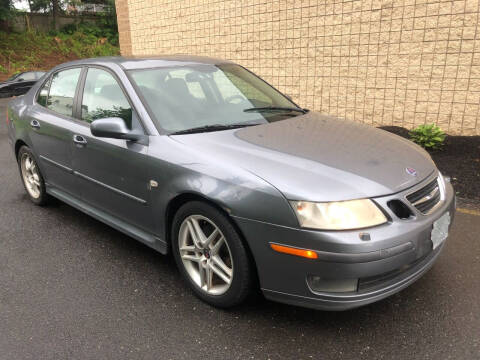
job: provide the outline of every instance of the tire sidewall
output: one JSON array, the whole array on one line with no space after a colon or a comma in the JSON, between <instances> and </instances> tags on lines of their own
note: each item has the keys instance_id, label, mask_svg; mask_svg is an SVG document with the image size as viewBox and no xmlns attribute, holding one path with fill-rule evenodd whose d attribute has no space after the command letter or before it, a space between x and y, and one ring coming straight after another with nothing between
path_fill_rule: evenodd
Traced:
<instances>
[{"instance_id":1,"label":"tire sidewall","mask_svg":"<svg viewBox=\"0 0 480 360\"><path fill-rule=\"evenodd\" d=\"M184 205L176 212L172 225L172 231L171 235L172 243L172 251L178 268L183 277L197 296L206 302L218 307L230 307L239 304L247 296L251 286L251 271L247 252L240 236L230 220L214 207L208 204L198 201L194 201ZM223 234L230 250L232 258L234 273L232 282L229 288L224 294L218 295L211 295L200 289L196 283L191 279L184 266L180 256L178 238L180 227L185 218L192 215L201 215L206 217L215 223Z\"/></svg>"}]
</instances>

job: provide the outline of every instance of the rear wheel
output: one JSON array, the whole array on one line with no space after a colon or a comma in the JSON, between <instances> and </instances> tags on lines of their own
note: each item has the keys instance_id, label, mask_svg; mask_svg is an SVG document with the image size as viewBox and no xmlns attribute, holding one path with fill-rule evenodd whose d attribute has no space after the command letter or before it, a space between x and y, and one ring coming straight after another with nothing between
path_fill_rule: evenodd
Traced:
<instances>
[{"instance_id":1,"label":"rear wheel","mask_svg":"<svg viewBox=\"0 0 480 360\"><path fill-rule=\"evenodd\" d=\"M32 152L27 146L23 146L19 149L18 156L18 163L21 176L24 186L32 202L38 205L45 205L48 199L48 195L46 192L44 179L36 162Z\"/></svg>"},{"instance_id":2,"label":"rear wheel","mask_svg":"<svg viewBox=\"0 0 480 360\"><path fill-rule=\"evenodd\" d=\"M176 263L182 275L197 296L209 304L220 307L230 307L238 304L243 301L250 291L252 286L252 274L251 267L247 252L240 236L227 217L214 207L205 203L195 201L183 205L178 211L174 218L172 230L172 247Z\"/></svg>"}]
</instances>

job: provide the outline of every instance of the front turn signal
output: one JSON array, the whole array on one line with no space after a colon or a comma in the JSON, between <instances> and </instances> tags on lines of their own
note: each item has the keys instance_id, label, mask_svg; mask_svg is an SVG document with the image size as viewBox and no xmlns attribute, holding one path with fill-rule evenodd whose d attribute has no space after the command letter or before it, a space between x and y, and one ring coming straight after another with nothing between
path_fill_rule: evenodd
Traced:
<instances>
[{"instance_id":1,"label":"front turn signal","mask_svg":"<svg viewBox=\"0 0 480 360\"><path fill-rule=\"evenodd\" d=\"M302 249L286 246L271 243L270 246L273 250L278 252L307 258L312 259L317 259L318 255L315 251L311 250Z\"/></svg>"}]
</instances>

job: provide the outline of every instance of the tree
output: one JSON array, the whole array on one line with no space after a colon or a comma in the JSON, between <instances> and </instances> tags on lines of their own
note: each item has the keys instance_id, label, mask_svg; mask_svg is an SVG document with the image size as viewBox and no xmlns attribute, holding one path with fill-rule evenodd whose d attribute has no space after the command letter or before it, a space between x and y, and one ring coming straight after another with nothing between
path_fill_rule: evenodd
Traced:
<instances>
[{"instance_id":1,"label":"tree","mask_svg":"<svg viewBox=\"0 0 480 360\"><path fill-rule=\"evenodd\" d=\"M62 10L62 8L66 6L69 2L68 0L28 0L31 13L32 12L48 12L52 14L53 18L53 24L55 29L58 30L59 26L58 16Z\"/></svg>"},{"instance_id":2,"label":"tree","mask_svg":"<svg viewBox=\"0 0 480 360\"><path fill-rule=\"evenodd\" d=\"M57 30L59 29L58 14L59 16L59 0L52 0L52 7L53 21L54 29Z\"/></svg>"},{"instance_id":3,"label":"tree","mask_svg":"<svg viewBox=\"0 0 480 360\"><path fill-rule=\"evenodd\" d=\"M108 26L117 28L116 23L115 0L28 0L31 12L47 12L52 14L53 18L53 23L56 30L58 30L59 25L58 18L61 12L65 11L71 4L74 8L79 5L84 4L99 4L106 5L107 12L103 15L108 23ZM5 0L0 0L1 1L7 1Z\"/></svg>"},{"instance_id":4,"label":"tree","mask_svg":"<svg viewBox=\"0 0 480 360\"><path fill-rule=\"evenodd\" d=\"M13 13L13 9L12 0L0 0L0 29L3 30L8 30L8 21L12 15Z\"/></svg>"}]
</instances>

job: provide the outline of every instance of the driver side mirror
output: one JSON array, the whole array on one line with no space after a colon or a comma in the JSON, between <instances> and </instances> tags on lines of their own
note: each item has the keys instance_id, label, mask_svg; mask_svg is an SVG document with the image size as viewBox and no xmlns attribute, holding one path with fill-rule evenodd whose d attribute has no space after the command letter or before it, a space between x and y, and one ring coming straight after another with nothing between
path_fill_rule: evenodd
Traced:
<instances>
[{"instance_id":1,"label":"driver side mirror","mask_svg":"<svg viewBox=\"0 0 480 360\"><path fill-rule=\"evenodd\" d=\"M132 133L132 131L128 129L123 119L116 117L109 118L105 118L96 120L92 122L90 129L93 136L100 137L122 139L134 141L138 141L145 140L146 136L145 135Z\"/></svg>"},{"instance_id":2,"label":"driver side mirror","mask_svg":"<svg viewBox=\"0 0 480 360\"><path fill-rule=\"evenodd\" d=\"M17 79L17 83L18 82L24 81L24 78L21 78Z\"/></svg>"}]
</instances>

